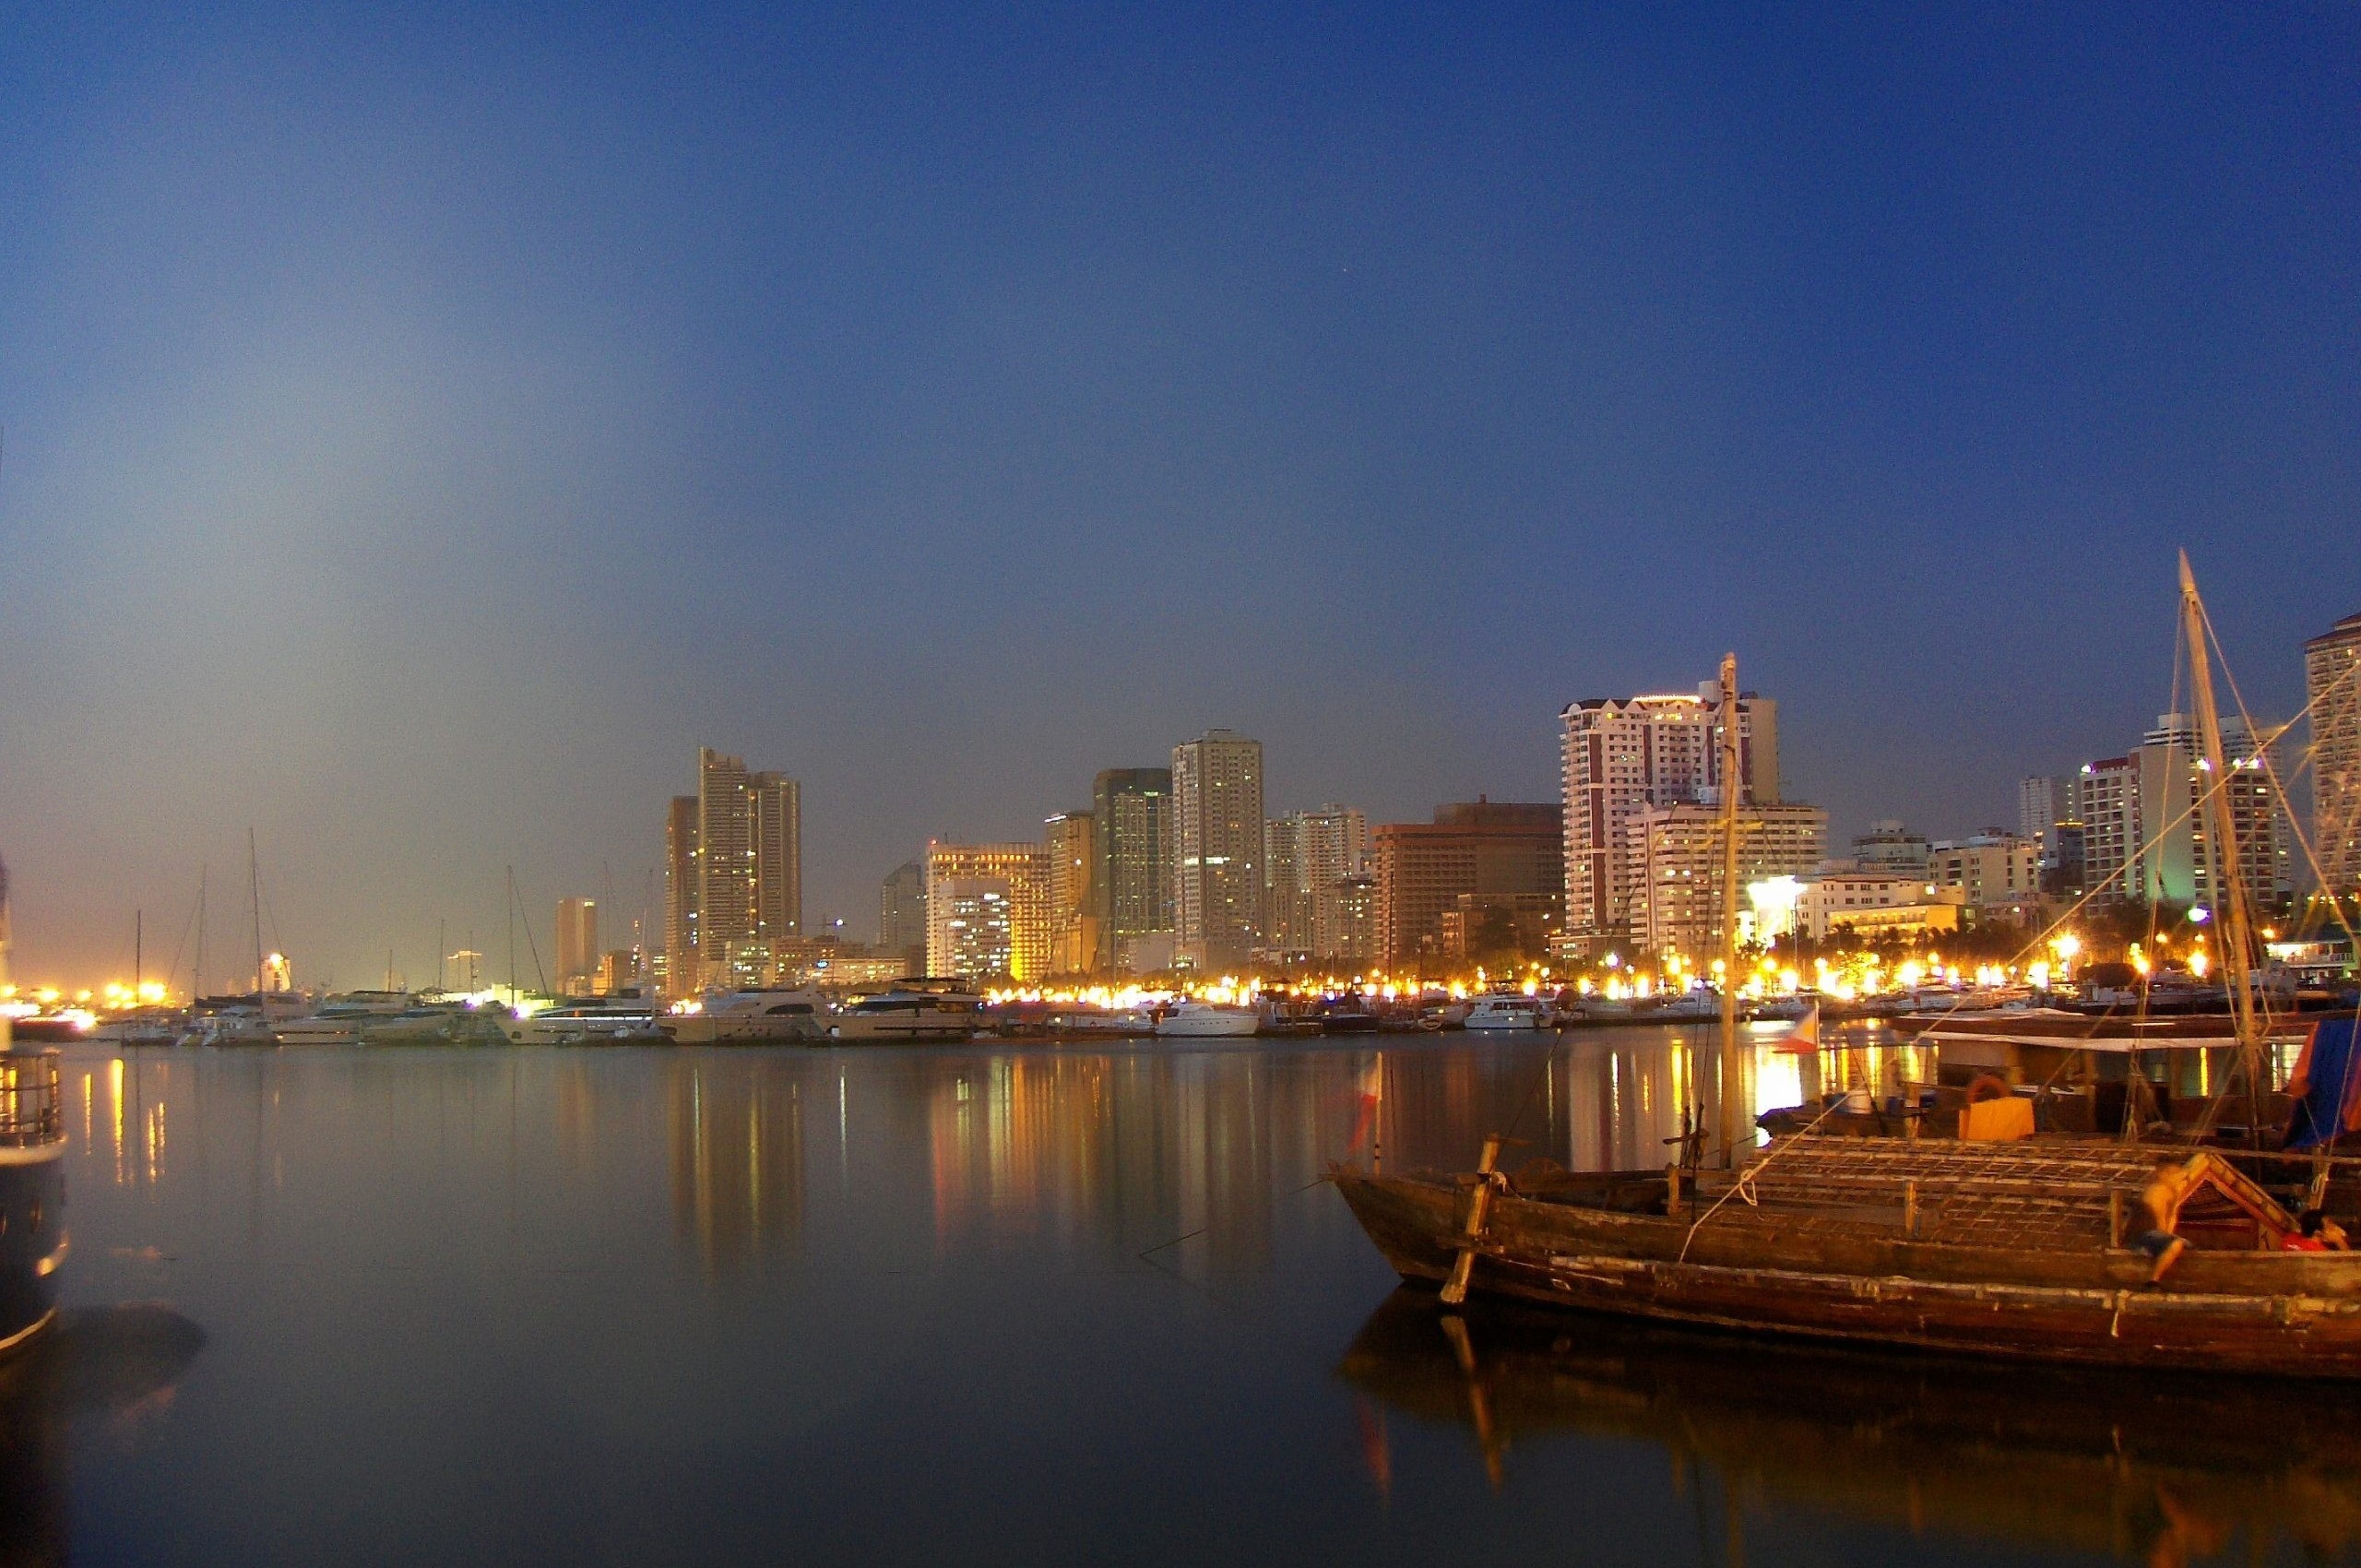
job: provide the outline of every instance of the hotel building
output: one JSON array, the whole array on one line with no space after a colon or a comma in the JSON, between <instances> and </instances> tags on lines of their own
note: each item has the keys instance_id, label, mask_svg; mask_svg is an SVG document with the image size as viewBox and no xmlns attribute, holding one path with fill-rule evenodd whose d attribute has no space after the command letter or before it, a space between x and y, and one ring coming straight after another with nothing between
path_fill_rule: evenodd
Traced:
<instances>
[{"instance_id":1,"label":"hotel building","mask_svg":"<svg viewBox=\"0 0 2361 1568\"><path fill-rule=\"evenodd\" d=\"M1172 749L1174 922L1176 962L1201 969L1228 970L1242 968L1263 942L1264 848L1263 750L1260 742L1218 729Z\"/></svg>"}]
</instances>

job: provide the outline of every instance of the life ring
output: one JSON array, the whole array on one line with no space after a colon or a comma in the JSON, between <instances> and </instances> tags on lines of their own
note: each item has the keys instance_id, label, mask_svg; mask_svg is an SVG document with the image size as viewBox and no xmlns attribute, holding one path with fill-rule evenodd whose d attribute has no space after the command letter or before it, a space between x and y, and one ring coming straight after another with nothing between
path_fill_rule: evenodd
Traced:
<instances>
[{"instance_id":1,"label":"life ring","mask_svg":"<svg viewBox=\"0 0 2361 1568\"><path fill-rule=\"evenodd\" d=\"M2012 1096L2014 1090L2005 1080L1994 1074L1987 1073L1979 1075L1971 1081L1965 1093L1968 1104L1975 1104L1995 1099L2003 1099Z\"/></svg>"}]
</instances>

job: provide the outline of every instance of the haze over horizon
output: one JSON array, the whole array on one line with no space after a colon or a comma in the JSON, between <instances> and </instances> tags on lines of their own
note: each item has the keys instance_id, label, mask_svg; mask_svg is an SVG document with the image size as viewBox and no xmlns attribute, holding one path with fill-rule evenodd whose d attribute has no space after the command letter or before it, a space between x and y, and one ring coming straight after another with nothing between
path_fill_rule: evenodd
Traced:
<instances>
[{"instance_id":1,"label":"haze over horizon","mask_svg":"<svg viewBox=\"0 0 2361 1568\"><path fill-rule=\"evenodd\" d=\"M503 870L513 863L545 963L559 896L658 916L663 812L706 742L802 780L806 912L872 934L878 880L932 836L1031 838L1105 766L1146 766L1216 725L1263 740L1273 811L1342 800L1390 822L1465 798L1555 800L1557 710L1575 698L1694 687L1735 647L1745 685L1779 699L1786 792L1831 810L1833 841L1888 814L1940 835L2013 821L2015 782L2132 744L2172 694L2174 549L2188 546L2244 695L2259 714L2301 707L2300 642L2361 608L2361 129L2355 14L1986 6L1867 20L1844 8L1568 16L1545 6L1193 13L1075 7L327 8L248 5L183 18L126 6L23 15L0 42L0 824L22 977L93 982L127 973L135 908L160 970L206 866L239 928L251 826L277 930L304 980L431 981L437 919L504 964Z\"/></svg>"}]
</instances>

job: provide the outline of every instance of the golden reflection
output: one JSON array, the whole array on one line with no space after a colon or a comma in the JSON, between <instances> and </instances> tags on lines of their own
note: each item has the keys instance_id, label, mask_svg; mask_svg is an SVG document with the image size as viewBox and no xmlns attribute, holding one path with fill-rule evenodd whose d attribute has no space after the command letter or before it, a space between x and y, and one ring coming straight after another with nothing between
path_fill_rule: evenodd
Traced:
<instances>
[{"instance_id":1,"label":"golden reflection","mask_svg":"<svg viewBox=\"0 0 2361 1568\"><path fill-rule=\"evenodd\" d=\"M1538 1469L1553 1436L1653 1443L1664 1452L1681 1491L1699 1485L1726 1498L1996 1548L2063 1550L2176 1565L2224 1552L2242 1538L2249 1561L2327 1560L2361 1550L2361 1388L2285 1386L2201 1377L2168 1380L2065 1368L2011 1368L1928 1358L1910 1360L1772 1344L1488 1303L1462 1313L1443 1313L1432 1292L1404 1288L1380 1306L1342 1358L1339 1375L1386 1409L1465 1429L1473 1458L1494 1485L1515 1486L1517 1458ZM1386 1485L1418 1486L1388 1455Z\"/></svg>"},{"instance_id":2,"label":"golden reflection","mask_svg":"<svg viewBox=\"0 0 2361 1568\"><path fill-rule=\"evenodd\" d=\"M119 1057L111 1060L108 1068L115 1185L125 1185L129 1180L125 1161L125 1062Z\"/></svg>"},{"instance_id":3,"label":"golden reflection","mask_svg":"<svg viewBox=\"0 0 2361 1568\"><path fill-rule=\"evenodd\" d=\"M792 1074L772 1059L751 1057L673 1064L667 1080L672 1196L677 1233L708 1276L734 1275L766 1258L791 1254L800 1238L804 1214L801 1089Z\"/></svg>"}]
</instances>

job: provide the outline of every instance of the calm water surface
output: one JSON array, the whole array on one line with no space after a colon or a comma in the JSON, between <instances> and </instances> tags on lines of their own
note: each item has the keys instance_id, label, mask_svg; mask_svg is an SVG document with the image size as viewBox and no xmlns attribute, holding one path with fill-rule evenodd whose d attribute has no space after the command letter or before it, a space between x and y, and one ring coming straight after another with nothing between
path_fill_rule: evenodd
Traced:
<instances>
[{"instance_id":1,"label":"calm water surface","mask_svg":"<svg viewBox=\"0 0 2361 1568\"><path fill-rule=\"evenodd\" d=\"M2361 1531L2361 1408L2317 1391L2071 1380L2047 1371L1818 1355L1495 1309L1448 1321L1394 1281L1318 1174L1352 1142L1372 1048L1345 1041L1270 1049L590 1050L67 1053L70 1231L67 1331L0 1383L0 1481L8 1561L108 1562L2240 1562L2343 1557ZM1579 1167L1661 1165L1695 1065L1670 1030L1388 1041L1381 1131L1387 1162L1466 1165L1481 1133L1513 1125L1528 1149ZM1795 1060L1763 1051L1747 1064L1744 1099L1783 1104L1806 1088Z\"/></svg>"}]
</instances>

